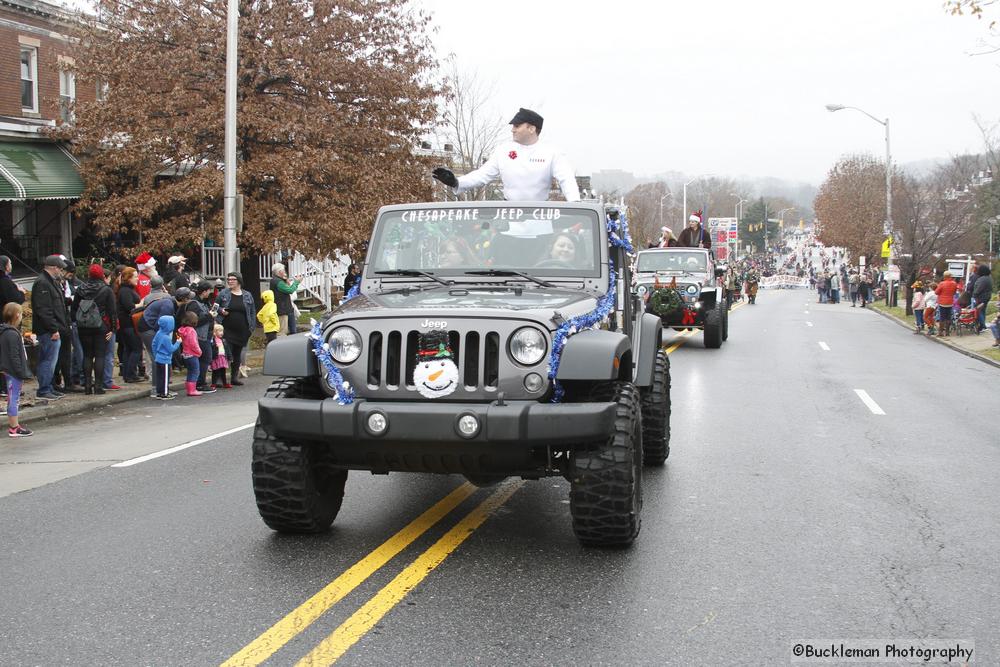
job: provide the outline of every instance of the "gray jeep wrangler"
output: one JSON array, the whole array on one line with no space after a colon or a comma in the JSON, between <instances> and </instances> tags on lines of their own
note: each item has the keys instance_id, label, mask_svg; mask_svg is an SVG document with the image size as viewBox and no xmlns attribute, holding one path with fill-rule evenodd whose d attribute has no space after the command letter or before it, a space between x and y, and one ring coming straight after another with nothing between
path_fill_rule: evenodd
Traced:
<instances>
[{"instance_id":1,"label":"gray jeep wrangler","mask_svg":"<svg viewBox=\"0 0 1000 667\"><path fill-rule=\"evenodd\" d=\"M489 486L511 476L533 479L562 475L570 482L570 512L575 535L586 545L627 545L640 530L643 464L661 466L669 455L670 375L659 318L645 313L630 289L630 269L618 213L596 203L530 202L462 202L387 206L379 210L357 294L314 325L312 333L276 339L267 348L263 373L278 377L260 401L252 455L253 486L259 511L267 526L282 532L315 532L327 529L340 511L348 470L459 473L478 486Z\"/></svg>"},{"instance_id":2,"label":"gray jeep wrangler","mask_svg":"<svg viewBox=\"0 0 1000 667\"><path fill-rule=\"evenodd\" d=\"M672 247L642 250L636 256L633 290L645 305L645 311L660 318L664 326L679 329L703 329L705 348L720 348L728 338L728 305L719 278L725 275L726 268L716 263L710 250L701 248Z\"/></svg>"}]
</instances>

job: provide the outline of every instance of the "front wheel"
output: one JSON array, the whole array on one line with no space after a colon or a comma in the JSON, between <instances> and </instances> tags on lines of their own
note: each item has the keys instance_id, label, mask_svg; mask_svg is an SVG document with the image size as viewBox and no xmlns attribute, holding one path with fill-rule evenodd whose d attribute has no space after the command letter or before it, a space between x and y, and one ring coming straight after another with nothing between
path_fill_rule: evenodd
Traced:
<instances>
[{"instance_id":1,"label":"front wheel","mask_svg":"<svg viewBox=\"0 0 1000 667\"><path fill-rule=\"evenodd\" d=\"M663 350L659 350L656 356L652 383L649 388L641 390L642 414L642 432L643 464L650 466L662 466L670 454L670 424L671 404L670 389L671 383L669 358Z\"/></svg>"},{"instance_id":2,"label":"front wheel","mask_svg":"<svg viewBox=\"0 0 1000 667\"><path fill-rule=\"evenodd\" d=\"M617 403L613 432L607 439L592 449L575 452L570 458L570 508L574 532L581 543L587 546L627 546L635 540L641 528L642 486L642 418L638 390L631 382L611 382L602 387L604 397L597 398Z\"/></svg>"},{"instance_id":3,"label":"front wheel","mask_svg":"<svg viewBox=\"0 0 1000 667\"><path fill-rule=\"evenodd\" d=\"M717 349L721 347L723 340L723 334L722 330L723 324L723 312L720 304L717 304L711 311L706 314L704 328L704 344L706 348L713 349Z\"/></svg>"},{"instance_id":4,"label":"front wheel","mask_svg":"<svg viewBox=\"0 0 1000 667\"><path fill-rule=\"evenodd\" d=\"M330 466L325 452L318 443L283 440L268 434L258 419L254 432L251 467L253 487L258 510L265 524L274 530L285 533L315 533L327 530L337 516L342 504L348 471ZM310 393L301 381L282 378L272 383L265 396L281 398L305 397Z\"/></svg>"}]
</instances>

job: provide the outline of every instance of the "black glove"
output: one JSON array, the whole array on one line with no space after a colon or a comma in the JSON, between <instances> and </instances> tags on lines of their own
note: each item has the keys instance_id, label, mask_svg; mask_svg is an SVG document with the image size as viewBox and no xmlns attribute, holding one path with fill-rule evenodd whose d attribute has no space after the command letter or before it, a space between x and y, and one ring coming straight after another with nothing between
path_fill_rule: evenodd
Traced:
<instances>
[{"instance_id":1,"label":"black glove","mask_svg":"<svg viewBox=\"0 0 1000 667\"><path fill-rule=\"evenodd\" d=\"M439 167L434 169L432 173L433 177L446 185L455 188L457 188L459 184L457 178L451 170L443 167Z\"/></svg>"}]
</instances>

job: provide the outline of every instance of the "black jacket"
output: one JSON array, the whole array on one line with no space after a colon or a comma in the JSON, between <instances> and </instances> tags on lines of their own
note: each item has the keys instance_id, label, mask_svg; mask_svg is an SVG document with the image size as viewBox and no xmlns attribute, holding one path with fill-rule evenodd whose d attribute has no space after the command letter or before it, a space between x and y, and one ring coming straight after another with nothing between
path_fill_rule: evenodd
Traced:
<instances>
[{"instance_id":1,"label":"black jacket","mask_svg":"<svg viewBox=\"0 0 1000 667\"><path fill-rule=\"evenodd\" d=\"M988 303L992 296L993 286L991 275L982 275L976 278L972 292L972 295L977 304L981 304Z\"/></svg>"},{"instance_id":2,"label":"black jacket","mask_svg":"<svg viewBox=\"0 0 1000 667\"><path fill-rule=\"evenodd\" d=\"M289 316L293 315L293 309L291 299L291 295L282 291L278 288L279 282L288 282L274 275L269 282L269 289L273 292L274 298L274 302L277 308L277 313L279 316L284 315Z\"/></svg>"},{"instance_id":3,"label":"black jacket","mask_svg":"<svg viewBox=\"0 0 1000 667\"><path fill-rule=\"evenodd\" d=\"M61 333L70 331L69 320L62 283L43 271L32 287L31 293L32 325L35 332L41 334Z\"/></svg>"},{"instance_id":4,"label":"black jacket","mask_svg":"<svg viewBox=\"0 0 1000 667\"><path fill-rule=\"evenodd\" d=\"M117 299L117 315L119 323L119 327L132 327L131 315L136 306L141 300L134 287L128 284L122 284L119 288Z\"/></svg>"},{"instance_id":5,"label":"black jacket","mask_svg":"<svg viewBox=\"0 0 1000 667\"><path fill-rule=\"evenodd\" d=\"M118 314L113 292L109 286L101 279L89 279L76 289L71 308L71 317L74 321L81 301L87 299L94 300L99 310L104 325L102 329L104 333L117 330Z\"/></svg>"},{"instance_id":6,"label":"black jacket","mask_svg":"<svg viewBox=\"0 0 1000 667\"><path fill-rule=\"evenodd\" d=\"M24 294L17 288L17 286L7 273L0 272L0 311L8 303L14 302L23 305L25 298Z\"/></svg>"},{"instance_id":7,"label":"black jacket","mask_svg":"<svg viewBox=\"0 0 1000 667\"><path fill-rule=\"evenodd\" d=\"M0 323L0 371L10 376L23 380L31 379L32 375L28 366L26 353L21 332L7 323Z\"/></svg>"}]
</instances>

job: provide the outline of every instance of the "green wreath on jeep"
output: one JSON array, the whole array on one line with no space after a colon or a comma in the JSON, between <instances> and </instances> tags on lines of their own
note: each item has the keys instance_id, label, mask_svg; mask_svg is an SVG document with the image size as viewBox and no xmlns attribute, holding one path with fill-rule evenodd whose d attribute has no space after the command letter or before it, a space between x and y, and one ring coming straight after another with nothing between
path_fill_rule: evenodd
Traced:
<instances>
[{"instance_id":1,"label":"green wreath on jeep","mask_svg":"<svg viewBox=\"0 0 1000 667\"><path fill-rule=\"evenodd\" d=\"M682 307L682 300L677 290L670 288L660 288L654 290L650 300L650 307L652 312L658 316L663 317L668 317L679 311Z\"/></svg>"}]
</instances>

